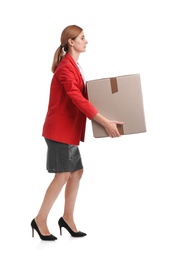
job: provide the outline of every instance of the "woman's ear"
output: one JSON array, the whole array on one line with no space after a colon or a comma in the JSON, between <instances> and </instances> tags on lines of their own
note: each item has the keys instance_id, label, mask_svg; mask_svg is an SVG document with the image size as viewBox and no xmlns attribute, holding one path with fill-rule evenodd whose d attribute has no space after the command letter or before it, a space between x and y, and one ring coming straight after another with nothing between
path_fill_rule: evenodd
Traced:
<instances>
[{"instance_id":1,"label":"woman's ear","mask_svg":"<svg viewBox=\"0 0 173 260\"><path fill-rule=\"evenodd\" d=\"M68 39L68 44L71 46L75 45L74 44L72 39Z\"/></svg>"}]
</instances>

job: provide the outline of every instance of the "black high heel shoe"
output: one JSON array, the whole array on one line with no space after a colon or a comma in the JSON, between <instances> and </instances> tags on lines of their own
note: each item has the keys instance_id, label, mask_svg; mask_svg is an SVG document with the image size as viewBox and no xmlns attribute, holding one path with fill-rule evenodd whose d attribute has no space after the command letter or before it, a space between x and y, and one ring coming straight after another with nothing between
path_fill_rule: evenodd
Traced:
<instances>
[{"instance_id":1,"label":"black high heel shoe","mask_svg":"<svg viewBox=\"0 0 173 260\"><path fill-rule=\"evenodd\" d=\"M72 235L70 236L77 237L81 237L86 236L86 233L80 231L76 232L73 231L64 220L62 217L61 217L58 222L58 223L60 230L60 235L62 235L62 227L66 228L66 230Z\"/></svg>"},{"instance_id":2,"label":"black high heel shoe","mask_svg":"<svg viewBox=\"0 0 173 260\"><path fill-rule=\"evenodd\" d=\"M35 229L42 240L49 241L53 241L57 239L56 237L51 234L52 235L48 235L46 236L42 235L38 228L37 224L36 223L34 218L31 222L32 232L32 237L34 237L34 229Z\"/></svg>"}]
</instances>

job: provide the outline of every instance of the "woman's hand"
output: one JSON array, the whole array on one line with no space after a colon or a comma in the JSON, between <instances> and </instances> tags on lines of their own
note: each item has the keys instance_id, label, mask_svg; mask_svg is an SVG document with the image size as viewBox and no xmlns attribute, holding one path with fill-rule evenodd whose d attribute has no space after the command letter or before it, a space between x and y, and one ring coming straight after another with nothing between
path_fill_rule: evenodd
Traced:
<instances>
[{"instance_id":1,"label":"woman's hand","mask_svg":"<svg viewBox=\"0 0 173 260\"><path fill-rule=\"evenodd\" d=\"M116 121L110 121L108 120L107 124L104 126L105 130L109 137L110 136L112 138L121 136L121 134L119 133L117 125L121 125L125 123L124 122Z\"/></svg>"},{"instance_id":2,"label":"woman's hand","mask_svg":"<svg viewBox=\"0 0 173 260\"><path fill-rule=\"evenodd\" d=\"M125 123L124 122L118 121L113 121L106 118L99 113L97 113L93 119L94 120L100 124L104 127L106 132L108 135L109 136L113 138L115 137L119 137L120 135L119 131L118 130L117 125L121 125Z\"/></svg>"}]
</instances>

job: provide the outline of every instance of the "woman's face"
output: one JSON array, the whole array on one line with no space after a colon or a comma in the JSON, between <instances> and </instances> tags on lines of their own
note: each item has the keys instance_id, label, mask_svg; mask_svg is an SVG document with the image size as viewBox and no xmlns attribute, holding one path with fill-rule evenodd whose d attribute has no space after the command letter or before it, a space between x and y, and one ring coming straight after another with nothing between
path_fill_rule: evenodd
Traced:
<instances>
[{"instance_id":1,"label":"woman's face","mask_svg":"<svg viewBox=\"0 0 173 260\"><path fill-rule=\"evenodd\" d=\"M73 41L73 47L75 51L80 52L85 52L86 50L86 45L88 42L85 38L83 30Z\"/></svg>"}]
</instances>

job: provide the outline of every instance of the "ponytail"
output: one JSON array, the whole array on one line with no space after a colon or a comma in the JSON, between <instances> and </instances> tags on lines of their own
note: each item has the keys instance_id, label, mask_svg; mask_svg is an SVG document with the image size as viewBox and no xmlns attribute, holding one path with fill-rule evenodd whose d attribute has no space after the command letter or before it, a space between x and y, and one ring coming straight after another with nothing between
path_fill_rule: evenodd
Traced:
<instances>
[{"instance_id":1,"label":"ponytail","mask_svg":"<svg viewBox=\"0 0 173 260\"><path fill-rule=\"evenodd\" d=\"M63 47L64 46L60 45L55 52L52 65L51 70L53 73L54 73L59 63L62 59L64 55Z\"/></svg>"}]
</instances>

